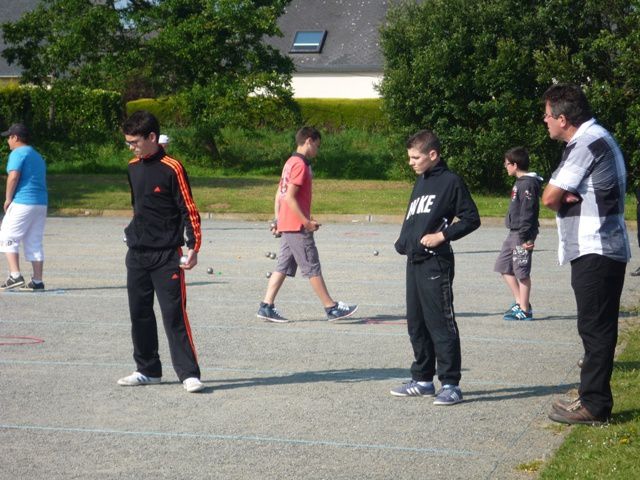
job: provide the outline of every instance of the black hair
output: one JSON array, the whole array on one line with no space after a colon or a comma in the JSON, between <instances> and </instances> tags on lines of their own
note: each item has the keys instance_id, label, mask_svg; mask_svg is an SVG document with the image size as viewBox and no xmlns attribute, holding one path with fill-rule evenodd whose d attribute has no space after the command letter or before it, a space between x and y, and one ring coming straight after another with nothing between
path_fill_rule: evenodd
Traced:
<instances>
[{"instance_id":1,"label":"black hair","mask_svg":"<svg viewBox=\"0 0 640 480\"><path fill-rule=\"evenodd\" d=\"M530 159L527 150L523 147L514 147L506 152L504 156L509 163L516 164L518 169L522 171L528 171L530 162Z\"/></svg>"},{"instance_id":2,"label":"black hair","mask_svg":"<svg viewBox=\"0 0 640 480\"><path fill-rule=\"evenodd\" d=\"M125 135L139 135L145 138L147 138L151 132L156 133L156 138L159 137L159 133L160 129L158 120L153 114L145 110L140 110L133 113L124 123L122 127L122 130Z\"/></svg>"},{"instance_id":3,"label":"black hair","mask_svg":"<svg viewBox=\"0 0 640 480\"><path fill-rule=\"evenodd\" d=\"M582 89L576 85L568 84L556 84L548 88L543 95L543 100L549 104L553 118L557 118L561 115L564 115L568 122L574 127L578 127L583 123L593 117L590 105Z\"/></svg>"}]
</instances>

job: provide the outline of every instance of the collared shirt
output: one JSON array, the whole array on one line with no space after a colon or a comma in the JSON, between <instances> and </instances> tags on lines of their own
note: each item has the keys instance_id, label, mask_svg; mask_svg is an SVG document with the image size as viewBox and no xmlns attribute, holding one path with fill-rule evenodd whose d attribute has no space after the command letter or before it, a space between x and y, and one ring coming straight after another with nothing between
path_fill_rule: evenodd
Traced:
<instances>
[{"instance_id":1,"label":"collared shirt","mask_svg":"<svg viewBox=\"0 0 640 480\"><path fill-rule=\"evenodd\" d=\"M581 125L567 144L560 163L550 179L550 184L580 196L581 201L574 204L562 204L556 215L559 239L558 259L561 265L587 254L598 254L623 262L628 262L631 255L626 226L624 220L624 204L626 189L626 171L623 156L616 142L609 132L597 123L595 119L590 119Z\"/></svg>"}]
</instances>

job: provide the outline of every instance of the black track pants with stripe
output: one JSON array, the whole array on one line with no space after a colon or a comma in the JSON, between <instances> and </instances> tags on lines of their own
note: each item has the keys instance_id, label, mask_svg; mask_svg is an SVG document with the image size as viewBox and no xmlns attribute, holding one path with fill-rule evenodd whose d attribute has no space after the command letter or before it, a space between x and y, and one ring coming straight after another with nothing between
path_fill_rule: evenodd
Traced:
<instances>
[{"instance_id":1,"label":"black track pants with stripe","mask_svg":"<svg viewBox=\"0 0 640 480\"><path fill-rule=\"evenodd\" d=\"M200 371L186 310L186 294L184 272L179 266L181 248L166 250L147 250L129 249L126 257L127 275L127 287L131 320L135 363L138 371L147 376L158 377L162 376L162 367L158 352L158 338L156 318L153 307L154 303L154 291L157 296L168 341L173 366L180 381L190 377L200 378Z\"/></svg>"},{"instance_id":2,"label":"black track pants with stripe","mask_svg":"<svg viewBox=\"0 0 640 480\"><path fill-rule=\"evenodd\" d=\"M454 255L437 255L419 263L407 262L406 279L407 322L409 334L414 353L414 361L411 367L412 378L417 381L431 381L436 372L442 384L458 385L461 377L461 353L459 333L454 313L452 285L454 274Z\"/></svg>"}]
</instances>

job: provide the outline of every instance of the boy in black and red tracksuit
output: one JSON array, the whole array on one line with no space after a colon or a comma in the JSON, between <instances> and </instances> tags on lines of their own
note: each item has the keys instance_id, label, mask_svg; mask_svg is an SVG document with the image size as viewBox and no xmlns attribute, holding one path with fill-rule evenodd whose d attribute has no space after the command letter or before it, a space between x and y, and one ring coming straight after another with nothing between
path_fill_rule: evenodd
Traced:
<instances>
[{"instance_id":1,"label":"boy in black and red tracksuit","mask_svg":"<svg viewBox=\"0 0 640 480\"><path fill-rule=\"evenodd\" d=\"M126 142L137 157L129 162L128 176L134 213L132 220L125 230L127 244L129 248L126 259L127 273L127 285L136 371L132 374L117 381L120 385L131 386L161 383L162 367L158 352L157 325L153 307L155 291L159 302L173 366L187 392L196 392L205 388L200 379L200 372L186 309L185 271L195 267L201 242L200 216L193 199L186 171L180 162L168 156L158 143L159 127L157 119L147 111L137 111L123 125ZM182 249L186 237L187 254L183 256Z\"/></svg>"},{"instance_id":2,"label":"boy in black and red tracksuit","mask_svg":"<svg viewBox=\"0 0 640 480\"><path fill-rule=\"evenodd\" d=\"M412 380L391 390L391 394L397 396L435 396L434 405L452 405L462 401L462 393L459 387L461 375L461 354L459 333L454 314L452 286L454 275L454 257L450 242L469 234L480 226L480 219L477 208L466 186L460 177L449 170L440 157L440 141L430 130L422 130L408 139L407 144L409 163L418 176L409 203L399 238L394 245L399 254L407 255L406 281L407 323L414 354L414 361L411 367ZM436 371L442 386L436 395L433 381Z\"/></svg>"}]
</instances>

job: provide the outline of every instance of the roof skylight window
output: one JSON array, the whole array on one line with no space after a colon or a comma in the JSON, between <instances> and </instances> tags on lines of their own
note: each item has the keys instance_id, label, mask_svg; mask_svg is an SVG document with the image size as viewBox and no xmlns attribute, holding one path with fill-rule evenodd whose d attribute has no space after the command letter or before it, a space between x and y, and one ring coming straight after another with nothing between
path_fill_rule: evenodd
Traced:
<instances>
[{"instance_id":1,"label":"roof skylight window","mask_svg":"<svg viewBox=\"0 0 640 480\"><path fill-rule=\"evenodd\" d=\"M321 53L327 33L326 29L321 31L297 31L294 38L293 44L289 53Z\"/></svg>"}]
</instances>

